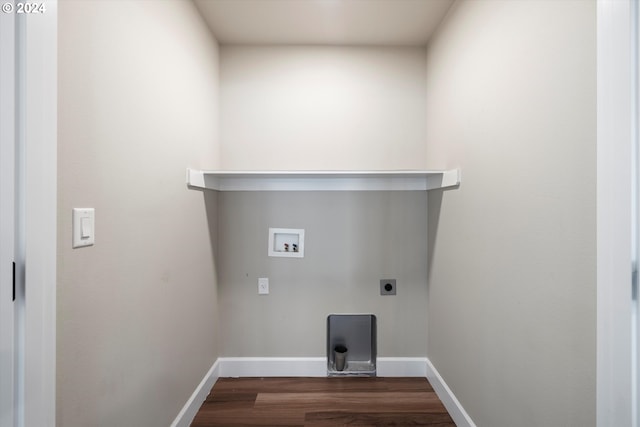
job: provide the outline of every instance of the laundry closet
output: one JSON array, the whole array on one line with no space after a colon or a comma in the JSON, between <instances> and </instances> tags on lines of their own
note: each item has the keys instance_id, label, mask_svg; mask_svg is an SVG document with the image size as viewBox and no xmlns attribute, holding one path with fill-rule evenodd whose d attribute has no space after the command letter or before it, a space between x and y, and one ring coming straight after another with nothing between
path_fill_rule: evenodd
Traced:
<instances>
[{"instance_id":1,"label":"laundry closet","mask_svg":"<svg viewBox=\"0 0 640 427\"><path fill-rule=\"evenodd\" d=\"M595 5L588 1L285 0L97 1L58 2L58 179L57 424L87 426L104 419L111 425L166 425L181 420L215 378L225 376L325 376L336 372L335 346L350 344L329 339L330 316L363 315L375 373L367 366L367 375L430 377L461 418L468 417L479 426L592 425L595 418L595 329L584 327L595 323ZM95 208L95 243L74 250L72 208Z\"/></svg>"}]
</instances>

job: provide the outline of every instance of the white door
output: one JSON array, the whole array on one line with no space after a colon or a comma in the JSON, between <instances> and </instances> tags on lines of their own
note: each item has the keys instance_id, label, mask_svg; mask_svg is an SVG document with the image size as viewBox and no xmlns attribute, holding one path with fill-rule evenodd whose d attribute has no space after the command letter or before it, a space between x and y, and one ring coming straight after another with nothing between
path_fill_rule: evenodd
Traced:
<instances>
[{"instance_id":1,"label":"white door","mask_svg":"<svg viewBox=\"0 0 640 427\"><path fill-rule=\"evenodd\" d=\"M3 13L0 16L0 426L14 426L16 421L14 391L16 384L15 365L14 301L15 297L15 205L15 103L15 48L14 15Z\"/></svg>"},{"instance_id":2,"label":"white door","mask_svg":"<svg viewBox=\"0 0 640 427\"><path fill-rule=\"evenodd\" d=\"M633 147L632 154L633 158L632 167L632 194L631 198L632 214L632 254L631 258L632 262L631 287L630 291L632 300L631 311L632 324L631 329L632 333L631 346L632 354L631 358L632 390L631 398L632 402L632 422L634 427L640 427L640 295L640 279L639 275L640 261L640 9L637 1L630 3L631 19L631 73L632 104L631 113L631 136Z\"/></svg>"},{"instance_id":3,"label":"white door","mask_svg":"<svg viewBox=\"0 0 640 427\"><path fill-rule=\"evenodd\" d=\"M36 14L19 13L18 7L25 5L14 0L2 0L0 14L0 308L0 427L54 427L55 421L56 234L57 119L57 0L44 1Z\"/></svg>"}]
</instances>

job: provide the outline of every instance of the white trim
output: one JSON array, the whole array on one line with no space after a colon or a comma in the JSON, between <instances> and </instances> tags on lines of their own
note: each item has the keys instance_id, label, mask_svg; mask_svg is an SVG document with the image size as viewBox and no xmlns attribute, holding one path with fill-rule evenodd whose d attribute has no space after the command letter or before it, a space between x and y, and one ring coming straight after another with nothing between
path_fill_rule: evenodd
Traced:
<instances>
[{"instance_id":1,"label":"white trim","mask_svg":"<svg viewBox=\"0 0 640 427\"><path fill-rule=\"evenodd\" d=\"M327 377L327 357L224 357L218 359L220 363L220 377L276 377L280 376L307 377ZM428 359L421 357L378 357L376 361L377 369L377 376L386 377L426 377L425 363Z\"/></svg>"},{"instance_id":2,"label":"white trim","mask_svg":"<svg viewBox=\"0 0 640 427\"><path fill-rule=\"evenodd\" d=\"M15 143L15 67L15 28L14 15L4 13L0 15L0 93L0 236L0 284L0 350L0 379L0 425L15 426L15 398L15 333L13 289L10 285L13 280L13 264L16 260L15 253L15 166L16 162Z\"/></svg>"},{"instance_id":3,"label":"white trim","mask_svg":"<svg viewBox=\"0 0 640 427\"><path fill-rule=\"evenodd\" d=\"M187 169L187 183L190 187L208 189L220 191L424 191L434 189L453 187L460 184L460 171L456 169L445 171L402 170L390 171L207 171Z\"/></svg>"},{"instance_id":4,"label":"white trim","mask_svg":"<svg viewBox=\"0 0 640 427\"><path fill-rule=\"evenodd\" d=\"M25 155L26 159L25 184L26 211L25 226L26 235L25 250L26 271L25 322L25 389L25 427L43 427L56 426L56 282L57 192L57 0L46 0L46 12L27 18L25 63L26 109Z\"/></svg>"},{"instance_id":5,"label":"white trim","mask_svg":"<svg viewBox=\"0 0 640 427\"><path fill-rule=\"evenodd\" d=\"M464 409L444 380L430 361L431 360L426 359L426 376L429 382L451 416L457 427L476 427L474 422Z\"/></svg>"},{"instance_id":6,"label":"white trim","mask_svg":"<svg viewBox=\"0 0 640 427\"><path fill-rule=\"evenodd\" d=\"M170 427L189 427L200 408L202 404L206 399L213 386L219 377L220 358L214 363L195 390L182 409L172 423Z\"/></svg>"},{"instance_id":7,"label":"white trim","mask_svg":"<svg viewBox=\"0 0 640 427\"><path fill-rule=\"evenodd\" d=\"M384 377L426 377L427 375L426 366L427 358L423 357L378 357L376 363L377 376Z\"/></svg>"},{"instance_id":8,"label":"white trim","mask_svg":"<svg viewBox=\"0 0 640 427\"><path fill-rule=\"evenodd\" d=\"M597 427L615 426L626 427L632 426L631 303L631 209L632 185L631 140L632 118L631 13L629 0L602 0L597 2L597 337L596 360L596 399Z\"/></svg>"},{"instance_id":9,"label":"white trim","mask_svg":"<svg viewBox=\"0 0 640 427\"><path fill-rule=\"evenodd\" d=\"M327 364L326 357L224 357L219 359L220 363L220 377L274 377L281 376L320 377L327 376Z\"/></svg>"}]
</instances>

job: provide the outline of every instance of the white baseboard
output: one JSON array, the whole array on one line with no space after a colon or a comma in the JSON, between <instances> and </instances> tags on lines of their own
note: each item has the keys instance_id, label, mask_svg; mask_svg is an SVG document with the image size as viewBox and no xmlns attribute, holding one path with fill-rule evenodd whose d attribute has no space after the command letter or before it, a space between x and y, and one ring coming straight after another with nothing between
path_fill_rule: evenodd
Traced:
<instances>
[{"instance_id":1,"label":"white baseboard","mask_svg":"<svg viewBox=\"0 0 640 427\"><path fill-rule=\"evenodd\" d=\"M476 427L474 422L464 409L451 390L430 361L426 358L426 376L429 382L444 405L458 427Z\"/></svg>"},{"instance_id":2,"label":"white baseboard","mask_svg":"<svg viewBox=\"0 0 640 427\"><path fill-rule=\"evenodd\" d=\"M427 359L423 357L381 357L377 359L377 376L384 377L426 377L426 363Z\"/></svg>"},{"instance_id":3,"label":"white baseboard","mask_svg":"<svg viewBox=\"0 0 640 427\"><path fill-rule=\"evenodd\" d=\"M208 395L211 389L219 377L220 364L218 358L214 363L202 380L171 425L171 427L189 427L198 411Z\"/></svg>"},{"instance_id":4,"label":"white baseboard","mask_svg":"<svg viewBox=\"0 0 640 427\"><path fill-rule=\"evenodd\" d=\"M191 423L217 379L223 377L273 377L277 376L310 377L327 377L327 364L326 357L222 357L217 359L173 422L170 427L188 427ZM474 423L449 388L430 361L424 357L379 357L376 362L377 368L377 376L384 377L426 377L443 403L458 427L476 427Z\"/></svg>"},{"instance_id":5,"label":"white baseboard","mask_svg":"<svg viewBox=\"0 0 640 427\"><path fill-rule=\"evenodd\" d=\"M327 365L326 358L322 357L223 357L218 359L220 363L220 377L275 377L280 376L321 377L327 375Z\"/></svg>"},{"instance_id":6,"label":"white baseboard","mask_svg":"<svg viewBox=\"0 0 640 427\"><path fill-rule=\"evenodd\" d=\"M322 377L327 376L327 362L326 357L224 357L219 359L220 365L219 377L260 377L291 376ZM377 376L398 377L426 377L426 358L416 357L378 357L377 362Z\"/></svg>"}]
</instances>

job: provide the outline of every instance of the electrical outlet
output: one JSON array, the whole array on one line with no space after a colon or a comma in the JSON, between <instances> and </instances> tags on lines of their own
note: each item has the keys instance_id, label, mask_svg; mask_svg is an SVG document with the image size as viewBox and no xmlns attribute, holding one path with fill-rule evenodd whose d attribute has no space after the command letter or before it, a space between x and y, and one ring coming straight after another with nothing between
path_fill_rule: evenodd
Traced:
<instances>
[{"instance_id":1,"label":"electrical outlet","mask_svg":"<svg viewBox=\"0 0 640 427\"><path fill-rule=\"evenodd\" d=\"M396 295L396 279L380 279L380 295Z\"/></svg>"},{"instance_id":2,"label":"electrical outlet","mask_svg":"<svg viewBox=\"0 0 640 427\"><path fill-rule=\"evenodd\" d=\"M258 278L258 294L263 295L269 294L269 279L267 278Z\"/></svg>"}]
</instances>

